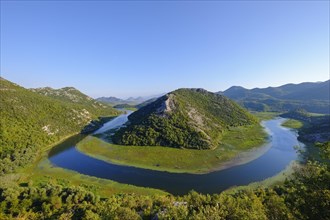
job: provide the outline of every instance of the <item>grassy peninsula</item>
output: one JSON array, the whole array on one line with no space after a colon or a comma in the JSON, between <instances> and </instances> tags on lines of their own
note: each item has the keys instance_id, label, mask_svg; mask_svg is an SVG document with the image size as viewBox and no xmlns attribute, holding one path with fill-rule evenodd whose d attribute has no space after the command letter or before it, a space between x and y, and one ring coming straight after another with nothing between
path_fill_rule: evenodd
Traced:
<instances>
[{"instance_id":1,"label":"grassy peninsula","mask_svg":"<svg viewBox=\"0 0 330 220\"><path fill-rule=\"evenodd\" d=\"M230 129L224 133L222 143L215 149L204 150L188 149L173 148L158 146L128 146L112 144L95 137L89 137L78 143L77 148L84 153L93 157L112 163L132 166L149 169L180 173L184 172L193 173L205 173L217 169L221 169L226 162L238 155L241 152L249 150L260 146L265 142L267 135L261 126L257 124L246 127L238 127Z\"/></svg>"}]
</instances>

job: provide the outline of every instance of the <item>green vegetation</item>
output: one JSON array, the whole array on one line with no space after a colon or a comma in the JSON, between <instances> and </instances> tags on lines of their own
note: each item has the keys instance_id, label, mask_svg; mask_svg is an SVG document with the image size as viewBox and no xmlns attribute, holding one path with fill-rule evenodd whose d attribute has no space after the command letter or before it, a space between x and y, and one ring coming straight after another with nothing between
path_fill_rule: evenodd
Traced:
<instances>
[{"instance_id":1,"label":"green vegetation","mask_svg":"<svg viewBox=\"0 0 330 220\"><path fill-rule=\"evenodd\" d=\"M120 129L112 138L115 143L122 145L147 146L168 146L178 148L201 149L215 149L219 144L225 131L233 127L256 124L258 120L245 110L232 101L223 96L208 92L202 89L179 89L162 97L133 113L129 117L129 125Z\"/></svg>"},{"instance_id":2,"label":"green vegetation","mask_svg":"<svg viewBox=\"0 0 330 220\"><path fill-rule=\"evenodd\" d=\"M323 159L319 162L311 161L304 165L289 170L295 172L283 182L276 182L284 176L264 182L262 188L256 184L229 190L220 194L204 195L194 192L181 196L173 196L159 190L132 186L83 175L54 166L46 159L46 149L68 136L80 131L92 120L96 120L101 116L110 116L118 113L112 108L95 104L93 100L79 99L80 95L72 87L58 90L47 89L47 94L41 94L41 89L34 92L20 87L1 78L0 97L0 173L0 219L156 219L304 219L330 219L330 157L330 115L312 115L301 112L291 112L286 116L303 122L303 127L299 128L299 137L307 142L320 141L317 145ZM218 143L215 148L201 151L190 149L167 148L156 146L148 147L122 146L106 143L95 137L88 138L79 144L79 149L87 150L98 157L102 154L104 160L121 163L136 159L136 166L145 166L149 168L172 170L206 171L217 165L219 161L227 160L237 153L262 143L264 139L255 118L236 108L233 103L224 99L220 110L207 101L209 94L203 91L197 96L192 96L184 90L174 100L176 105L169 104L170 112L179 109L178 117L183 117L185 125L194 128L203 128L208 136L214 137L212 132L204 128L211 125L211 129L219 129L212 122L220 124L221 135L218 139ZM181 125L179 119L171 116L172 124L164 124L170 128L174 125ZM271 113L258 114L259 118L271 117ZM148 112L142 111L142 119L149 119ZM138 120L138 115L132 116L132 120ZM198 125L202 116L203 126ZM239 117L243 113L243 123ZM158 125L161 119L152 125ZM69 95L72 91L76 95ZM194 103L193 108L190 103ZM220 116L223 121L219 121Z\"/></svg>"},{"instance_id":3,"label":"green vegetation","mask_svg":"<svg viewBox=\"0 0 330 220\"><path fill-rule=\"evenodd\" d=\"M167 195L168 193L160 190L119 183L106 179L102 179L90 176L85 175L69 170L54 166L48 159L44 158L34 166L27 169L23 169L14 174L8 174L2 177L0 181L0 186L5 187L13 186L18 184L21 185L26 185L28 184L37 187L48 184L59 185L66 187L75 186L79 186L89 191L99 195L103 197L108 197L114 195L114 194L125 193L131 194L132 193L139 195Z\"/></svg>"},{"instance_id":4,"label":"green vegetation","mask_svg":"<svg viewBox=\"0 0 330 220\"><path fill-rule=\"evenodd\" d=\"M280 115L282 113L276 112L258 112L252 111L254 112L250 112L259 119L262 120L270 120Z\"/></svg>"},{"instance_id":5,"label":"green vegetation","mask_svg":"<svg viewBox=\"0 0 330 220\"><path fill-rule=\"evenodd\" d=\"M325 142L329 140L330 140L330 115L326 115L322 116L314 116L310 117L310 121L304 126L299 130L299 137L302 141L311 143L318 142Z\"/></svg>"},{"instance_id":6,"label":"green vegetation","mask_svg":"<svg viewBox=\"0 0 330 220\"><path fill-rule=\"evenodd\" d=\"M94 137L89 137L78 143L77 148L84 153L96 158L109 162L118 164L171 172L176 172L203 173L222 168L224 163L233 158L242 152L261 145L265 142L266 134L260 125L255 125L247 127L236 127L224 133L221 145L215 149L211 150L206 150L200 151L192 149L187 149L169 148L158 146L147 146L143 147L137 146L127 146L111 144ZM236 161L240 163L244 161ZM244 158L247 160L250 158Z\"/></svg>"},{"instance_id":7,"label":"green vegetation","mask_svg":"<svg viewBox=\"0 0 330 220\"><path fill-rule=\"evenodd\" d=\"M160 190L142 187L138 187L133 185L124 184L113 181L80 174L76 172L58 167L53 166L48 159L44 159L38 163L38 165L33 170L32 175L27 176L19 181L21 184L25 182L32 183L36 186L40 186L48 183L53 184L57 184L68 187L71 186L79 186L84 188L103 197L107 197L114 194L123 193L132 193L140 195L154 195L156 194L165 195L169 194Z\"/></svg>"},{"instance_id":8,"label":"green vegetation","mask_svg":"<svg viewBox=\"0 0 330 220\"><path fill-rule=\"evenodd\" d=\"M289 118L288 122L290 122L290 127L297 127L298 133L298 139L305 143L305 149L303 155L306 159L310 158L318 160L323 160L319 156L319 148L315 147L315 143L320 142L326 142L330 140L330 115L319 114L309 113L302 109L298 109L296 110L287 112L281 115L282 117ZM295 121L292 123L289 121Z\"/></svg>"},{"instance_id":9,"label":"green vegetation","mask_svg":"<svg viewBox=\"0 0 330 220\"><path fill-rule=\"evenodd\" d=\"M113 116L119 112L108 106L102 105L92 107L87 103L69 101L64 98L61 101L59 98L49 97L26 89L4 79L0 78L0 148L0 175L14 172L18 167L22 167L34 161L42 150L67 137L81 131L92 120L97 120L99 116ZM70 87L70 92L73 90ZM74 90L75 94L78 91Z\"/></svg>"},{"instance_id":10,"label":"green vegetation","mask_svg":"<svg viewBox=\"0 0 330 220\"><path fill-rule=\"evenodd\" d=\"M118 111L106 104L101 103L86 95L82 93L78 90L72 87L66 87L59 89L53 89L49 87L44 88L30 89L34 92L40 94L44 96L47 96L52 98L63 102L64 103L73 103L80 106L80 107L85 109L95 115L93 118L97 118L95 116L99 116L118 115L119 111Z\"/></svg>"},{"instance_id":11,"label":"green vegetation","mask_svg":"<svg viewBox=\"0 0 330 220\"><path fill-rule=\"evenodd\" d=\"M330 218L329 202L330 198L330 166L316 162L309 162L305 166L296 171L291 179L287 179L283 184L268 188L259 188L252 190L243 190L235 192L210 195L203 195L195 192L191 192L184 196L178 197L167 195L153 195L117 194L102 199L97 195L81 187L65 186L58 184L46 184L36 187L29 183L25 185L0 187L0 219L7 219L17 218L26 219L206 219L268 219L272 220L279 219L316 219L325 220ZM329 142L321 146L322 156L330 159L323 149L329 149Z\"/></svg>"},{"instance_id":12,"label":"green vegetation","mask_svg":"<svg viewBox=\"0 0 330 220\"><path fill-rule=\"evenodd\" d=\"M325 142L329 140L330 140L330 115L311 114L301 109L296 109L298 110L291 111L281 115L283 117L293 119L300 121L303 125L298 131L299 135L299 140L303 141L303 142L308 144L312 144L316 142Z\"/></svg>"},{"instance_id":13,"label":"green vegetation","mask_svg":"<svg viewBox=\"0 0 330 220\"><path fill-rule=\"evenodd\" d=\"M302 127L303 125L304 124L300 121L293 119L288 119L290 120L286 120L283 124L282 122L282 126L283 126L294 129L298 129Z\"/></svg>"},{"instance_id":14,"label":"green vegetation","mask_svg":"<svg viewBox=\"0 0 330 220\"><path fill-rule=\"evenodd\" d=\"M221 93L237 102L244 107L252 111L267 111L284 112L293 110L299 108L303 108L310 112L329 114L330 112L330 103L329 90L330 80L324 82L318 83L287 84L279 87L270 87L261 89L257 88L249 90L238 86L234 86Z\"/></svg>"}]
</instances>

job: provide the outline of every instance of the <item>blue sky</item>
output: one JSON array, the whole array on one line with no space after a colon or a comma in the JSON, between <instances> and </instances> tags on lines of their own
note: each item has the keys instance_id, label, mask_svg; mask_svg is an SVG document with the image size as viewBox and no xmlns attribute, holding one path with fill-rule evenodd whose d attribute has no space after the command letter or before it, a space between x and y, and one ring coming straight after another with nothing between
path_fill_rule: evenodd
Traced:
<instances>
[{"instance_id":1,"label":"blue sky","mask_svg":"<svg viewBox=\"0 0 330 220\"><path fill-rule=\"evenodd\" d=\"M183 87L200 87L212 91L224 90L233 85L239 85L248 88L274 86L290 83L297 83L305 81L324 81L329 79L329 1L323 1L202 1L160 1L156 2L142 1L1 1L1 76L25 87L41 87L50 86L56 88L67 86L73 86L92 97L107 96L115 96L122 97L159 94Z\"/></svg>"}]
</instances>

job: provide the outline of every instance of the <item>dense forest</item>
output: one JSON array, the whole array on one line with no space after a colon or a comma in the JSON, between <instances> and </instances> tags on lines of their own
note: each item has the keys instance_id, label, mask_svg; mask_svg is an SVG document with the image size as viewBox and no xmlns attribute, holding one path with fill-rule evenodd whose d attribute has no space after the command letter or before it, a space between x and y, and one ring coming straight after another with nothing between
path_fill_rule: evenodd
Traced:
<instances>
[{"instance_id":1,"label":"dense forest","mask_svg":"<svg viewBox=\"0 0 330 220\"><path fill-rule=\"evenodd\" d=\"M77 90L67 91L67 94L77 99L80 98L79 102L74 102L66 97L61 98L57 97L50 97L46 94L42 95L19 86L6 80L1 77L0 82L1 87L0 94L0 123L0 175L13 172L19 167L22 167L29 163L33 162L42 149L46 148L58 141L64 138L79 132L88 124L93 120L98 120L100 116L113 116L118 114L118 111L109 106L101 104L96 105L95 101L88 99ZM71 94L72 91L76 94ZM81 100L88 100L84 102Z\"/></svg>"},{"instance_id":2,"label":"dense forest","mask_svg":"<svg viewBox=\"0 0 330 220\"><path fill-rule=\"evenodd\" d=\"M119 194L106 198L102 198L82 188L50 184L35 186L31 183L21 184L22 186L0 187L0 219L10 219L14 218L25 219L123 219L131 220L136 219L252 219L260 220L265 219L314 219L323 220L330 219L330 167L328 163L322 163L310 160L303 168L297 169L293 176L280 185L269 188L260 188L253 190L242 190L231 193L223 193L211 195L203 195L193 191L186 195L180 197L159 195L151 196L128 194ZM328 160L330 159L330 141L319 145L322 157Z\"/></svg>"},{"instance_id":3,"label":"dense forest","mask_svg":"<svg viewBox=\"0 0 330 220\"><path fill-rule=\"evenodd\" d=\"M257 124L257 119L248 112L235 103L224 96L215 94L202 89L180 89L159 98L155 101L141 108L129 116L129 125L120 129L112 138L115 143L127 145L156 146L162 146L179 147L197 149L211 149L217 147L221 139L221 134L230 127L232 127Z\"/></svg>"}]
</instances>

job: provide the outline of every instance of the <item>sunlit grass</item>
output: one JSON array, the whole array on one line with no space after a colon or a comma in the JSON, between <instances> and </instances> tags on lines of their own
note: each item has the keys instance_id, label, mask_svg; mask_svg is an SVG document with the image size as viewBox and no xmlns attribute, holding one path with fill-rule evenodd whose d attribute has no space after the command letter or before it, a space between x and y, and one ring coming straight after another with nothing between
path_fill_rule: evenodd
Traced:
<instances>
[{"instance_id":1,"label":"sunlit grass","mask_svg":"<svg viewBox=\"0 0 330 220\"><path fill-rule=\"evenodd\" d=\"M46 158L41 160L37 166L31 174L31 175L21 178L20 182L29 182L36 186L40 184L50 183L63 185L64 186L78 186L82 187L99 195L103 197L107 197L114 194L123 193L131 193L145 195L150 195L169 194L163 191L155 189L143 187L139 187L132 185L126 184L122 184L111 180L103 179L86 175L81 174L77 172L65 169L52 165L50 161Z\"/></svg>"},{"instance_id":2,"label":"sunlit grass","mask_svg":"<svg viewBox=\"0 0 330 220\"><path fill-rule=\"evenodd\" d=\"M302 127L303 125L304 124L300 121L293 119L290 119L286 120L283 124L282 122L282 126L294 129L298 129Z\"/></svg>"},{"instance_id":3,"label":"sunlit grass","mask_svg":"<svg viewBox=\"0 0 330 220\"><path fill-rule=\"evenodd\" d=\"M252 114L261 120L270 120L280 115L282 113L278 112L251 112Z\"/></svg>"}]
</instances>

